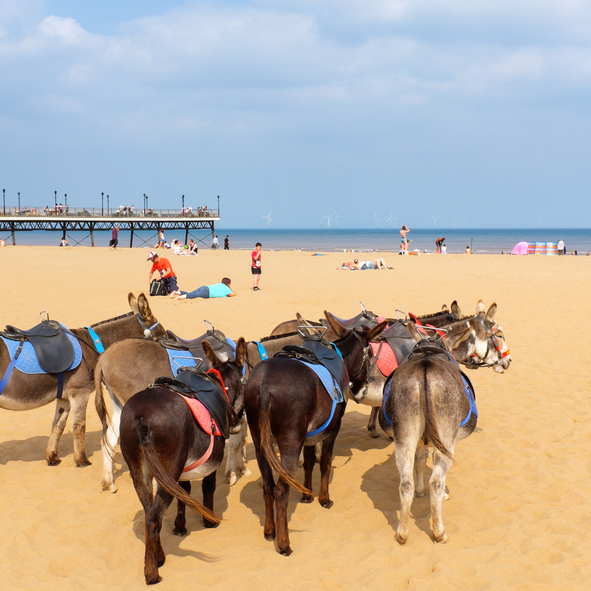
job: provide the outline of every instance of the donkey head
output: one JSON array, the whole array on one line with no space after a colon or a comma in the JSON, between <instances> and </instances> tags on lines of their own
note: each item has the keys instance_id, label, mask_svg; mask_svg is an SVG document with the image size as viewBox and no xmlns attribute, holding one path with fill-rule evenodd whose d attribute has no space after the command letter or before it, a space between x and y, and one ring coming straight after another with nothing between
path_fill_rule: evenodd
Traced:
<instances>
[{"instance_id":1,"label":"donkey head","mask_svg":"<svg viewBox=\"0 0 591 591\"><path fill-rule=\"evenodd\" d=\"M497 304L493 302L487 311L481 299L477 305L477 314L473 323L474 334L476 339L474 355L479 358L479 365L486 366L492 366L495 372L502 373L508 368L512 360L510 352L505 340L504 334L502 329L495 320L495 316L497 311Z\"/></svg>"},{"instance_id":2,"label":"donkey head","mask_svg":"<svg viewBox=\"0 0 591 591\"><path fill-rule=\"evenodd\" d=\"M244 386L246 381L242 374L246 356L246 343L243 337L240 337L236 344L236 348L235 359L230 361L222 361L218 358L209 342L203 341L201 346L212 368L218 371L222 377L223 383L229 403L230 434L235 434L239 432L241 427L240 421L244 408Z\"/></svg>"},{"instance_id":3,"label":"donkey head","mask_svg":"<svg viewBox=\"0 0 591 591\"><path fill-rule=\"evenodd\" d=\"M131 291L128 295L128 300L130 307L135 314L143 329L145 338L151 339L155 340L156 337L166 335L166 333L152 312L147 299L144 293L140 294L137 299ZM157 334L154 334L154 329L158 329Z\"/></svg>"}]
</instances>

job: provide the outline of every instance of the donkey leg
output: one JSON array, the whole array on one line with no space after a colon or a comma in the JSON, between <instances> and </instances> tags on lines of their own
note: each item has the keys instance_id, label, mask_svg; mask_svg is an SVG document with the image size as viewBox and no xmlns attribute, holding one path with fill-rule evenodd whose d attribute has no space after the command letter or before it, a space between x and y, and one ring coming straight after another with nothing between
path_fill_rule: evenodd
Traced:
<instances>
[{"instance_id":1,"label":"donkey leg","mask_svg":"<svg viewBox=\"0 0 591 591\"><path fill-rule=\"evenodd\" d=\"M85 388L69 394L71 407L73 438L74 456L75 464L79 467L91 465L86 455L85 445L86 418L88 403L91 392L89 388Z\"/></svg>"},{"instance_id":2,"label":"donkey leg","mask_svg":"<svg viewBox=\"0 0 591 591\"><path fill-rule=\"evenodd\" d=\"M374 438L378 438L379 434L377 431L377 423L378 415L380 408L379 406L371 407L371 411L370 416L368 422L368 429L370 437Z\"/></svg>"},{"instance_id":3,"label":"donkey leg","mask_svg":"<svg viewBox=\"0 0 591 591\"><path fill-rule=\"evenodd\" d=\"M186 505L182 501L178 500L177 505L177 514L175 520L173 531L173 535L184 536L187 534L186 523ZM184 489L189 495L191 491L191 485L190 481L179 481L178 483L180 487Z\"/></svg>"},{"instance_id":4,"label":"donkey leg","mask_svg":"<svg viewBox=\"0 0 591 591\"><path fill-rule=\"evenodd\" d=\"M146 515L145 534L145 557L144 572L146 584L154 584L162 581L157 569L165 563L165 555L161 544L160 535L162 524L162 518L166 510L172 501L173 496L158 488L155 498L150 510Z\"/></svg>"},{"instance_id":5,"label":"donkey leg","mask_svg":"<svg viewBox=\"0 0 591 591\"><path fill-rule=\"evenodd\" d=\"M443 543L447 542L447 536L443 525L442 514L442 501L445 495L445 478L451 464L452 460L434 448L433 459L433 470L430 482L431 525L431 530L435 541ZM453 455L453 446L450 449Z\"/></svg>"},{"instance_id":6,"label":"donkey leg","mask_svg":"<svg viewBox=\"0 0 591 591\"><path fill-rule=\"evenodd\" d=\"M291 555L292 551L289 538L287 507L288 509L290 488L286 483L279 479L273 491L277 515L277 542L279 553L285 556Z\"/></svg>"},{"instance_id":7,"label":"donkey leg","mask_svg":"<svg viewBox=\"0 0 591 591\"><path fill-rule=\"evenodd\" d=\"M303 446L304 462L304 486L310 490L312 489L312 475L314 466L316 462L316 446ZM303 494L301 501L303 503L312 503L314 496L307 494Z\"/></svg>"},{"instance_id":8,"label":"donkey leg","mask_svg":"<svg viewBox=\"0 0 591 591\"><path fill-rule=\"evenodd\" d=\"M401 502L400 521L396 533L395 538L400 544L404 544L408 537L408 526L415 485L413 476L414 462L414 458L416 446L405 445L405 446L397 444L395 450L395 458L400 477L399 493Z\"/></svg>"},{"instance_id":9,"label":"donkey leg","mask_svg":"<svg viewBox=\"0 0 591 591\"><path fill-rule=\"evenodd\" d=\"M203 503L205 507L213 511L214 507L214 495L216 488L216 477L217 471L214 471L202 480ZM219 523L213 522L204 517L203 521L206 528L213 528L218 527Z\"/></svg>"},{"instance_id":10,"label":"donkey leg","mask_svg":"<svg viewBox=\"0 0 591 591\"><path fill-rule=\"evenodd\" d=\"M320 505L328 509L332 507L333 503L329 496L329 485L332 466L334 444L336 439L336 431L335 433L323 441L322 452L320 463L321 481L320 479L319 496L318 498Z\"/></svg>"},{"instance_id":11,"label":"donkey leg","mask_svg":"<svg viewBox=\"0 0 591 591\"><path fill-rule=\"evenodd\" d=\"M68 398L61 398L56 400L56 408L51 430L51 434L47 445L45 455L47 464L51 466L58 465L61 461L58 456L57 450L59 442L64 430L70 410L70 402Z\"/></svg>"},{"instance_id":12,"label":"donkey leg","mask_svg":"<svg viewBox=\"0 0 591 591\"><path fill-rule=\"evenodd\" d=\"M430 452L426 446L418 446L415 455L414 474L415 480L415 493L418 498L424 496L425 483L424 482L424 474L427 460Z\"/></svg>"},{"instance_id":13,"label":"donkey leg","mask_svg":"<svg viewBox=\"0 0 591 591\"><path fill-rule=\"evenodd\" d=\"M251 472L246 465L246 451L247 423L245 417L241 421L242 425L238 434L231 434L228 440L228 451L225 475L226 481L231 485L235 484L240 476L249 476Z\"/></svg>"},{"instance_id":14,"label":"donkey leg","mask_svg":"<svg viewBox=\"0 0 591 591\"><path fill-rule=\"evenodd\" d=\"M119 440L121 412L122 408L119 404L114 402L111 421L107 430L103 435L101 446L103 458L103 471L101 483L103 491L109 491L113 493L117 492L117 488L114 484L113 463L114 465L113 457Z\"/></svg>"}]
</instances>

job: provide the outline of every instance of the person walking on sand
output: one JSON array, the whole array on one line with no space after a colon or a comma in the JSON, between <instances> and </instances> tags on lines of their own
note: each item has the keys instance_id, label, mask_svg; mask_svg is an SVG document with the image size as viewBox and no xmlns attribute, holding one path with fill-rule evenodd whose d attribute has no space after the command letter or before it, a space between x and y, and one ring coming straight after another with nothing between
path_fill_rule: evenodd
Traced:
<instances>
[{"instance_id":1,"label":"person walking on sand","mask_svg":"<svg viewBox=\"0 0 591 591\"><path fill-rule=\"evenodd\" d=\"M109 244L109 248L115 250L118 244L118 240L119 228L118 226L114 226L112 230L112 236L111 240Z\"/></svg>"},{"instance_id":2,"label":"person walking on sand","mask_svg":"<svg viewBox=\"0 0 591 591\"><path fill-rule=\"evenodd\" d=\"M152 276L157 270L160 276L157 280L163 282L167 289L167 293L178 291L177 278L168 259L159 257L156 252L151 251L147 260L154 262L149 273L148 284L151 284Z\"/></svg>"},{"instance_id":3,"label":"person walking on sand","mask_svg":"<svg viewBox=\"0 0 591 591\"><path fill-rule=\"evenodd\" d=\"M230 244L229 235L226 235L225 239L224 240L224 250L229 250L230 248Z\"/></svg>"},{"instance_id":4,"label":"person walking on sand","mask_svg":"<svg viewBox=\"0 0 591 591\"><path fill-rule=\"evenodd\" d=\"M410 231L410 230L406 225L402 225L400 232L401 240L401 253L406 254L408 254L408 240L407 235Z\"/></svg>"},{"instance_id":5,"label":"person walking on sand","mask_svg":"<svg viewBox=\"0 0 591 591\"><path fill-rule=\"evenodd\" d=\"M251 255L251 272L253 276L253 291L257 291L260 289L258 286L260 280L261 272L261 254L262 246L260 242L256 242L255 249Z\"/></svg>"},{"instance_id":6,"label":"person walking on sand","mask_svg":"<svg viewBox=\"0 0 591 591\"><path fill-rule=\"evenodd\" d=\"M219 247L219 240L217 235L213 238L211 248L215 250L217 250Z\"/></svg>"}]
</instances>

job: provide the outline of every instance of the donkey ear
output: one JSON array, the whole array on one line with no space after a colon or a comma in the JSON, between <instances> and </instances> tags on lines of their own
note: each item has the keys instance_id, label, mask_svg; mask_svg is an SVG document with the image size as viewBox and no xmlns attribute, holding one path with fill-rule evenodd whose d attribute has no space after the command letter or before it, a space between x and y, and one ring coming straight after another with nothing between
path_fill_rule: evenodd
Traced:
<instances>
[{"instance_id":1,"label":"donkey ear","mask_svg":"<svg viewBox=\"0 0 591 591\"><path fill-rule=\"evenodd\" d=\"M147 299L144 293L142 293L138 296L137 303L139 312L143 319L147 319L151 317L152 313Z\"/></svg>"},{"instance_id":2,"label":"donkey ear","mask_svg":"<svg viewBox=\"0 0 591 591\"><path fill-rule=\"evenodd\" d=\"M413 339L417 342L422 341L420 340L424 339L424 335L421 335L417 329L415 324L412 322L408 322L406 326L409 333Z\"/></svg>"},{"instance_id":3,"label":"donkey ear","mask_svg":"<svg viewBox=\"0 0 591 591\"><path fill-rule=\"evenodd\" d=\"M138 307L137 300L135 296L132 292L129 292L128 297L128 302L133 312L137 314L139 313Z\"/></svg>"},{"instance_id":4,"label":"donkey ear","mask_svg":"<svg viewBox=\"0 0 591 591\"><path fill-rule=\"evenodd\" d=\"M215 353L209 342L203 340L201 346L206 356L209 361L212 368L214 368L222 363L221 362Z\"/></svg>"},{"instance_id":5,"label":"donkey ear","mask_svg":"<svg viewBox=\"0 0 591 591\"><path fill-rule=\"evenodd\" d=\"M317 327L313 326L298 313L296 313L296 317L298 324L298 329L309 336L312 335L319 334L320 332Z\"/></svg>"},{"instance_id":6,"label":"donkey ear","mask_svg":"<svg viewBox=\"0 0 591 591\"><path fill-rule=\"evenodd\" d=\"M449 312L449 308L448 308L447 304L443 304L441 308L442 312Z\"/></svg>"},{"instance_id":7,"label":"donkey ear","mask_svg":"<svg viewBox=\"0 0 591 591\"><path fill-rule=\"evenodd\" d=\"M462 315L461 310L456 300L454 300L451 305L451 310L452 314L457 318L460 318Z\"/></svg>"},{"instance_id":8,"label":"donkey ear","mask_svg":"<svg viewBox=\"0 0 591 591\"><path fill-rule=\"evenodd\" d=\"M246 343L244 338L240 337L236 344L236 349L235 362L241 371L245 363L246 355Z\"/></svg>"},{"instance_id":9,"label":"donkey ear","mask_svg":"<svg viewBox=\"0 0 591 591\"><path fill-rule=\"evenodd\" d=\"M497 308L497 304L493 303L489 308L486 314L485 321L489 323L493 323L494 322L494 318L496 314Z\"/></svg>"},{"instance_id":10,"label":"donkey ear","mask_svg":"<svg viewBox=\"0 0 591 591\"><path fill-rule=\"evenodd\" d=\"M483 300L479 300L476 307L476 315L483 314L485 313L486 309L482 301Z\"/></svg>"},{"instance_id":11,"label":"donkey ear","mask_svg":"<svg viewBox=\"0 0 591 591\"><path fill-rule=\"evenodd\" d=\"M384 321L379 324L371 329L366 335L367 341L372 341L388 327L388 321Z\"/></svg>"},{"instance_id":12,"label":"donkey ear","mask_svg":"<svg viewBox=\"0 0 591 591\"><path fill-rule=\"evenodd\" d=\"M350 331L338 321L336 317L329 312L325 310L324 315L328 322L330 327L338 338L342 338Z\"/></svg>"}]
</instances>

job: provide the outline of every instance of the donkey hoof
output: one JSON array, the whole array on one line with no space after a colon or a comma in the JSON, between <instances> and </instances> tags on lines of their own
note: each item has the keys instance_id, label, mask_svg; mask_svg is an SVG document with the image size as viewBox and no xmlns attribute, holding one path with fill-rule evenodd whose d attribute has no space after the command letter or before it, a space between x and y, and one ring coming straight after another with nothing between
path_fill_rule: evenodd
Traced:
<instances>
[{"instance_id":1,"label":"donkey hoof","mask_svg":"<svg viewBox=\"0 0 591 591\"><path fill-rule=\"evenodd\" d=\"M46 461L49 466L56 466L60 464L61 463L61 459L56 455L52 455L47 457L46 456Z\"/></svg>"},{"instance_id":2,"label":"donkey hoof","mask_svg":"<svg viewBox=\"0 0 591 591\"><path fill-rule=\"evenodd\" d=\"M285 547L287 548L281 549L280 548L279 553L284 556L290 556L292 553L293 552L290 546Z\"/></svg>"},{"instance_id":3,"label":"donkey hoof","mask_svg":"<svg viewBox=\"0 0 591 591\"><path fill-rule=\"evenodd\" d=\"M269 533L264 533L264 538L268 541L274 541L276 536L275 532L271 532Z\"/></svg>"},{"instance_id":4,"label":"donkey hoof","mask_svg":"<svg viewBox=\"0 0 591 591\"><path fill-rule=\"evenodd\" d=\"M329 499L327 500L319 501L319 502L323 508L329 509L333 506L334 502Z\"/></svg>"},{"instance_id":5,"label":"donkey hoof","mask_svg":"<svg viewBox=\"0 0 591 591\"><path fill-rule=\"evenodd\" d=\"M84 467L92 465L92 463L85 457L83 458L75 461L76 466L79 467Z\"/></svg>"},{"instance_id":6,"label":"donkey hoof","mask_svg":"<svg viewBox=\"0 0 591 591\"><path fill-rule=\"evenodd\" d=\"M400 544L402 545L406 543L407 539L407 535L405 534L406 535L401 534L403 533L397 532L395 536L396 541Z\"/></svg>"},{"instance_id":7,"label":"donkey hoof","mask_svg":"<svg viewBox=\"0 0 591 591\"><path fill-rule=\"evenodd\" d=\"M237 482L238 478L235 472L232 472L226 475L226 479L229 485L231 486L235 484Z\"/></svg>"},{"instance_id":8,"label":"donkey hoof","mask_svg":"<svg viewBox=\"0 0 591 591\"><path fill-rule=\"evenodd\" d=\"M301 502L307 504L312 503L313 499L313 496L305 494L304 494L301 499Z\"/></svg>"},{"instance_id":9,"label":"donkey hoof","mask_svg":"<svg viewBox=\"0 0 591 591\"><path fill-rule=\"evenodd\" d=\"M156 577L150 576L151 577L147 576L145 578L147 586L148 585L152 585L161 582L162 579L163 578L158 575L154 576Z\"/></svg>"},{"instance_id":10,"label":"donkey hoof","mask_svg":"<svg viewBox=\"0 0 591 591\"><path fill-rule=\"evenodd\" d=\"M441 535L437 536L434 533L434 541L438 543L444 544L447 543L448 539L448 538L445 532L444 531Z\"/></svg>"},{"instance_id":11,"label":"donkey hoof","mask_svg":"<svg viewBox=\"0 0 591 591\"><path fill-rule=\"evenodd\" d=\"M220 525L218 522L214 522L206 519L203 520L204 526L206 528L216 528Z\"/></svg>"},{"instance_id":12,"label":"donkey hoof","mask_svg":"<svg viewBox=\"0 0 591 591\"><path fill-rule=\"evenodd\" d=\"M175 527L172 532L174 535L179 536L185 536L187 535L187 531L186 527Z\"/></svg>"},{"instance_id":13,"label":"donkey hoof","mask_svg":"<svg viewBox=\"0 0 591 591\"><path fill-rule=\"evenodd\" d=\"M370 430L369 432L369 436L374 439L379 438L379 434L374 430Z\"/></svg>"}]
</instances>

